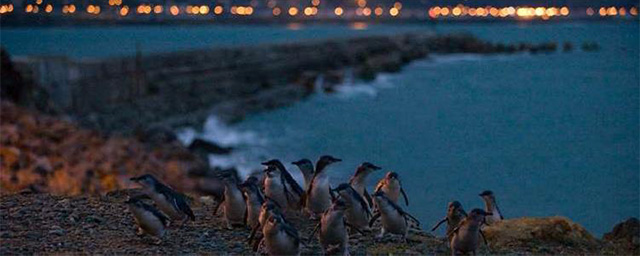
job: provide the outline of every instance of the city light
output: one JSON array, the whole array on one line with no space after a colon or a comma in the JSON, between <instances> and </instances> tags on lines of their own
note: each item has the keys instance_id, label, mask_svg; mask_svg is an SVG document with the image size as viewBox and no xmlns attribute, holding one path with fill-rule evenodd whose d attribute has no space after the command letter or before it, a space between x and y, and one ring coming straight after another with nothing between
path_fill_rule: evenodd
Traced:
<instances>
[{"instance_id":1,"label":"city light","mask_svg":"<svg viewBox=\"0 0 640 256\"><path fill-rule=\"evenodd\" d=\"M274 16L279 16L281 13L281 9L277 7L275 8L273 8L272 13Z\"/></svg>"},{"instance_id":2,"label":"city light","mask_svg":"<svg viewBox=\"0 0 640 256\"><path fill-rule=\"evenodd\" d=\"M289 15L292 16L296 16L298 13L298 9L295 7L290 7L288 11Z\"/></svg>"},{"instance_id":3,"label":"city light","mask_svg":"<svg viewBox=\"0 0 640 256\"><path fill-rule=\"evenodd\" d=\"M224 8L222 6L218 5L219 6L215 6L214 9L214 14L219 15L223 13Z\"/></svg>"},{"instance_id":4,"label":"city light","mask_svg":"<svg viewBox=\"0 0 640 256\"><path fill-rule=\"evenodd\" d=\"M344 12L342 7L336 7L334 10L334 14L338 16L341 16L343 13Z\"/></svg>"},{"instance_id":5,"label":"city light","mask_svg":"<svg viewBox=\"0 0 640 256\"><path fill-rule=\"evenodd\" d=\"M390 9L389 12L390 15L395 17L396 16L399 14L399 9L395 7L394 7Z\"/></svg>"},{"instance_id":6,"label":"city light","mask_svg":"<svg viewBox=\"0 0 640 256\"><path fill-rule=\"evenodd\" d=\"M180 10L178 6L174 5L170 7L170 11L171 15L176 16L180 13Z\"/></svg>"},{"instance_id":7,"label":"city light","mask_svg":"<svg viewBox=\"0 0 640 256\"><path fill-rule=\"evenodd\" d=\"M129 12L129 7L127 6L123 6L120 10L119 12L120 16L126 16Z\"/></svg>"}]
</instances>

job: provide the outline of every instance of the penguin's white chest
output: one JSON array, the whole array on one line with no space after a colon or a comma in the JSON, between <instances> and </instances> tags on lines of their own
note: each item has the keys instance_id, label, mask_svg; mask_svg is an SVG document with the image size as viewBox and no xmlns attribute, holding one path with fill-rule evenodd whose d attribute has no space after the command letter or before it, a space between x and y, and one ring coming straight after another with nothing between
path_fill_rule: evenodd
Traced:
<instances>
[{"instance_id":1,"label":"penguin's white chest","mask_svg":"<svg viewBox=\"0 0 640 256\"><path fill-rule=\"evenodd\" d=\"M331 197L329 189L330 188L329 183L328 177L324 175L318 175L314 180L313 186L311 191L307 203L308 208L315 213L323 213L331 204Z\"/></svg>"},{"instance_id":2,"label":"penguin's white chest","mask_svg":"<svg viewBox=\"0 0 640 256\"><path fill-rule=\"evenodd\" d=\"M235 223L240 223L244 222L244 214L246 209L246 205L242 196L242 193L237 189L225 189L224 213L227 219Z\"/></svg>"},{"instance_id":3,"label":"penguin's white chest","mask_svg":"<svg viewBox=\"0 0 640 256\"><path fill-rule=\"evenodd\" d=\"M134 216L135 220L139 227L148 234L158 237L162 237L164 235L165 229L164 225L161 220L157 218L154 214L150 212L140 208L133 206L135 207L128 207Z\"/></svg>"},{"instance_id":4,"label":"penguin's white chest","mask_svg":"<svg viewBox=\"0 0 640 256\"><path fill-rule=\"evenodd\" d=\"M407 228L407 223L403 215L394 209L386 209L381 212L381 219L382 225L386 231L390 233L402 235L406 234Z\"/></svg>"},{"instance_id":5,"label":"penguin's white chest","mask_svg":"<svg viewBox=\"0 0 640 256\"><path fill-rule=\"evenodd\" d=\"M286 207L287 203L286 196L284 191L284 187L279 178L269 178L269 177L265 179L265 195L274 200L282 207Z\"/></svg>"}]
</instances>

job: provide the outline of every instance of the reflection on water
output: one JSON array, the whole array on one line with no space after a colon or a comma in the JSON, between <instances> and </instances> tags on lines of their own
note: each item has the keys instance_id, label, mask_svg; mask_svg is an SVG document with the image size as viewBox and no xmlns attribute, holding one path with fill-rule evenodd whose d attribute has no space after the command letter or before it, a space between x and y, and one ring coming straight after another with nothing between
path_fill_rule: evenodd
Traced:
<instances>
[{"instance_id":1,"label":"reflection on water","mask_svg":"<svg viewBox=\"0 0 640 256\"><path fill-rule=\"evenodd\" d=\"M350 27L355 30L362 30L367 29L368 26L367 23L363 22L354 22L350 24Z\"/></svg>"}]
</instances>

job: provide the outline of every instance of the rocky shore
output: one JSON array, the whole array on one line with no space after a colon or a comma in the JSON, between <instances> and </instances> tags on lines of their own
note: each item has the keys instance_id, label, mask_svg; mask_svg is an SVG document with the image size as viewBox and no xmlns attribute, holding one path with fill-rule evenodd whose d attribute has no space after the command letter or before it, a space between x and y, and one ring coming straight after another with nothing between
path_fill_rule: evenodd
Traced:
<instances>
[{"instance_id":1,"label":"rocky shore","mask_svg":"<svg viewBox=\"0 0 640 256\"><path fill-rule=\"evenodd\" d=\"M221 217L212 213L216 203L206 198L198 198L191 203L196 217L196 222L188 222L183 228L171 227L162 244L154 245L149 237L136 237L134 220L123 203L129 191L116 191L103 196L88 197L84 196L66 197L32 193L0 194L0 255L48 254L197 254L218 255L222 254L239 255L254 254L245 240L249 234L249 229L239 228L230 231L225 228ZM534 255L538 254L567 255L638 255L640 251L638 245L638 219L632 219L618 226L603 240L594 238L578 224L562 217L510 219L484 229L490 246L481 246L480 254ZM352 255L451 255L444 239L421 231L412 231L409 236L409 242L405 244L388 237L383 240L373 238L374 234L353 236L349 241ZM288 216L306 240L313 229L314 223L297 216ZM302 255L315 255L321 251L316 238L302 249Z\"/></svg>"}]
</instances>

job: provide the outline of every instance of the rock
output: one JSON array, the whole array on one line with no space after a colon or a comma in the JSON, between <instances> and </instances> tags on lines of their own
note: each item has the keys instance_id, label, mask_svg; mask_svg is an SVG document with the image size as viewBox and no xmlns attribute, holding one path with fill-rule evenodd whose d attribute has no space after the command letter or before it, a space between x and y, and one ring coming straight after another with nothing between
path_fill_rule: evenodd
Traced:
<instances>
[{"instance_id":1,"label":"rock","mask_svg":"<svg viewBox=\"0 0 640 256\"><path fill-rule=\"evenodd\" d=\"M176 141L177 137L173 131L173 130L168 127L162 126L154 126L144 129L136 129L135 136L142 142L153 144L171 143Z\"/></svg>"},{"instance_id":2,"label":"rock","mask_svg":"<svg viewBox=\"0 0 640 256\"><path fill-rule=\"evenodd\" d=\"M65 230L62 229L58 226L52 226L52 229L47 233L59 236L63 236L65 234Z\"/></svg>"},{"instance_id":3,"label":"rock","mask_svg":"<svg viewBox=\"0 0 640 256\"><path fill-rule=\"evenodd\" d=\"M187 148L193 152L197 152L212 154L224 155L229 154L232 152L233 148L229 147L223 147L211 142L198 138L193 140L191 144Z\"/></svg>"},{"instance_id":4,"label":"rock","mask_svg":"<svg viewBox=\"0 0 640 256\"><path fill-rule=\"evenodd\" d=\"M491 247L502 249L513 247L518 248L539 248L539 244L566 246L576 246L588 248L593 247L597 245L597 240L583 227L564 217L544 217L538 218L525 217L521 218L504 220L483 229L485 235Z\"/></svg>"},{"instance_id":5,"label":"rock","mask_svg":"<svg viewBox=\"0 0 640 256\"><path fill-rule=\"evenodd\" d=\"M633 244L635 246L640 246L640 221L636 218L630 218L614 226L613 230L609 232L604 234L603 240L607 241L616 242L620 242Z\"/></svg>"}]
</instances>

